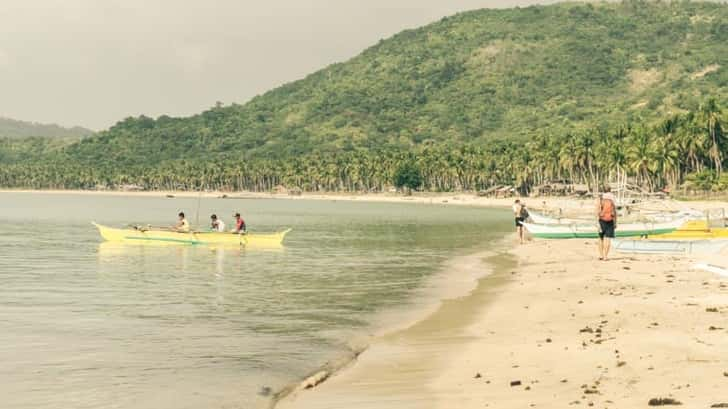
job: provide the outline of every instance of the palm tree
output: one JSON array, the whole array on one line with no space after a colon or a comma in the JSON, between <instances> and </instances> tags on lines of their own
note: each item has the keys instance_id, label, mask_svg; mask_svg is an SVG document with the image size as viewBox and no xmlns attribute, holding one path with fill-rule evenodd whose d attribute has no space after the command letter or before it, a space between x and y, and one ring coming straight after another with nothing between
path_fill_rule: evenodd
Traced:
<instances>
[{"instance_id":1,"label":"palm tree","mask_svg":"<svg viewBox=\"0 0 728 409\"><path fill-rule=\"evenodd\" d=\"M698 114L696 118L699 127L708 135L710 143L710 148L708 154L713 163L715 170L719 177L722 172L722 153L724 141L724 137L721 118L722 109L719 105L715 98L710 98L707 102L701 105L698 110Z\"/></svg>"}]
</instances>

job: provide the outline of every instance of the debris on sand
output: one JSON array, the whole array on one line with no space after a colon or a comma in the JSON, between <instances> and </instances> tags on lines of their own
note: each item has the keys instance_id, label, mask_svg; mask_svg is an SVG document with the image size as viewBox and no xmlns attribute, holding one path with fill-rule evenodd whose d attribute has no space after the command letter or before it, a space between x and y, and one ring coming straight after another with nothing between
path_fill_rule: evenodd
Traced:
<instances>
[{"instance_id":1,"label":"debris on sand","mask_svg":"<svg viewBox=\"0 0 728 409\"><path fill-rule=\"evenodd\" d=\"M719 403L711 405L711 408L728 408L728 403Z\"/></svg>"},{"instance_id":2,"label":"debris on sand","mask_svg":"<svg viewBox=\"0 0 728 409\"><path fill-rule=\"evenodd\" d=\"M649 400L648 405L651 406L656 406L677 405L682 405L682 403L672 398L654 398Z\"/></svg>"},{"instance_id":3,"label":"debris on sand","mask_svg":"<svg viewBox=\"0 0 728 409\"><path fill-rule=\"evenodd\" d=\"M510 384L511 387L518 386L519 386L523 383L519 380L513 380L515 381L511 381Z\"/></svg>"},{"instance_id":4,"label":"debris on sand","mask_svg":"<svg viewBox=\"0 0 728 409\"><path fill-rule=\"evenodd\" d=\"M482 376L478 371L474 377L474 379L478 379L482 378Z\"/></svg>"},{"instance_id":5,"label":"debris on sand","mask_svg":"<svg viewBox=\"0 0 728 409\"><path fill-rule=\"evenodd\" d=\"M331 374L327 371L323 370L315 374L304 380L303 385L303 389L311 389L317 386L326 380Z\"/></svg>"},{"instance_id":6,"label":"debris on sand","mask_svg":"<svg viewBox=\"0 0 728 409\"><path fill-rule=\"evenodd\" d=\"M718 308L714 307L708 307L710 308L706 308L706 312L718 312Z\"/></svg>"}]
</instances>

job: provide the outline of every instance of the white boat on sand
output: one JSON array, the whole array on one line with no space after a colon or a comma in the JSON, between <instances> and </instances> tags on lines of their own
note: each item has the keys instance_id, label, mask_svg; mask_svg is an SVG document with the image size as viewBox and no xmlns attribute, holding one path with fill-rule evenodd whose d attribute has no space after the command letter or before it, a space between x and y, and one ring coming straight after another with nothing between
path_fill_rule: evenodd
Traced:
<instances>
[{"instance_id":1,"label":"white boat on sand","mask_svg":"<svg viewBox=\"0 0 728 409\"><path fill-rule=\"evenodd\" d=\"M544 225L529 223L523 223L523 226L527 229L529 233L538 238L558 239L581 238L597 238L599 235L599 227L595 220L593 223L587 224L555 225ZM678 219L669 222L661 223L638 223L618 224L615 233L617 237L638 237L669 233L677 229L685 223L687 219Z\"/></svg>"}]
</instances>

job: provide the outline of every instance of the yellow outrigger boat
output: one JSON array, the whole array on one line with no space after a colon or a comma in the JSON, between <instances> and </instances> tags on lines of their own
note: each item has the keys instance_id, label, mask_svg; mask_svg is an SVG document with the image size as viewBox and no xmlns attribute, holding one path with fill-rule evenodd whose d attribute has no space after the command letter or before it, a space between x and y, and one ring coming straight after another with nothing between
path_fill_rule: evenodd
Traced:
<instances>
[{"instance_id":1,"label":"yellow outrigger boat","mask_svg":"<svg viewBox=\"0 0 728 409\"><path fill-rule=\"evenodd\" d=\"M174 244L213 245L240 245L248 247L280 247L286 235L291 229L286 230L276 233L261 234L253 233L242 234L217 232L191 232L187 233L165 230L145 229L141 227L121 229L108 227L91 222L99 231L104 240L114 242L150 242Z\"/></svg>"},{"instance_id":2,"label":"yellow outrigger boat","mask_svg":"<svg viewBox=\"0 0 728 409\"><path fill-rule=\"evenodd\" d=\"M672 232L648 236L650 239L671 240L685 240L708 239L728 239L728 228L722 227L715 228L709 226L708 222L704 220L691 220Z\"/></svg>"}]
</instances>

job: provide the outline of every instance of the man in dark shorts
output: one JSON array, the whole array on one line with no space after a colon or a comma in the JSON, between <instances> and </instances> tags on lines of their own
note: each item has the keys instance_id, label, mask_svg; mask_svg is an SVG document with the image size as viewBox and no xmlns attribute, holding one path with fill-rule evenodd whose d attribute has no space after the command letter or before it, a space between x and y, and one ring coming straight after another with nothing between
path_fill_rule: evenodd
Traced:
<instances>
[{"instance_id":1,"label":"man in dark shorts","mask_svg":"<svg viewBox=\"0 0 728 409\"><path fill-rule=\"evenodd\" d=\"M522 204L519 199L516 199L513 205L513 209L515 221L515 225L519 239L520 244L524 244L524 227L522 223L525 222L528 216L527 210L525 208L525 204Z\"/></svg>"},{"instance_id":2,"label":"man in dark shorts","mask_svg":"<svg viewBox=\"0 0 728 409\"><path fill-rule=\"evenodd\" d=\"M603 194L599 196L598 204L599 242L599 246L600 260L608 261L608 257L611 246L611 239L615 238L615 233L617 221L616 203L614 197L611 193L610 188L606 187Z\"/></svg>"}]
</instances>

